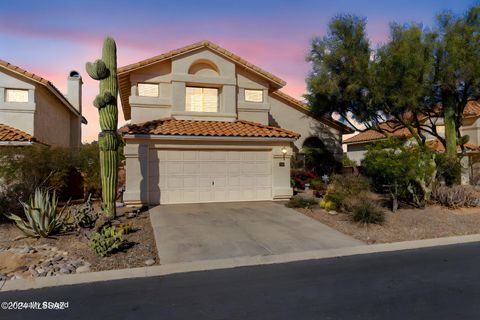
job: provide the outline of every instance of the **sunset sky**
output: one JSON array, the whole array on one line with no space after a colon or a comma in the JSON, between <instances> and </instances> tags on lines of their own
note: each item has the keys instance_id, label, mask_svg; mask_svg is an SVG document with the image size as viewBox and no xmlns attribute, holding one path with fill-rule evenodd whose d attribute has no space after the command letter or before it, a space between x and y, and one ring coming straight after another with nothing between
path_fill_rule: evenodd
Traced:
<instances>
[{"instance_id":1,"label":"sunset sky","mask_svg":"<svg viewBox=\"0 0 480 320\"><path fill-rule=\"evenodd\" d=\"M83 110L89 124L83 127L83 142L96 139L99 129L97 111L91 103L98 89L98 82L90 79L84 70L84 63L99 58L103 38L107 35L114 37L118 47L118 65L122 66L202 40L209 40L287 81L284 91L299 99L305 92L305 78L310 68L305 60L311 37L324 35L330 18L340 13L351 13L366 17L368 21L368 32L373 46L388 39L388 22L421 22L427 25L432 25L435 15L443 9L450 9L457 13L463 13L474 1L419 0L390 1L386 0L358 1L337 0L333 1L281 1L245 1L195 1L191 0L171 1L138 0L132 1L72 1L68 0L52 1L0 0L0 58L50 80L62 91L66 92L66 78L69 70L79 70L84 80ZM123 114L119 113L119 125L124 124Z\"/></svg>"}]
</instances>

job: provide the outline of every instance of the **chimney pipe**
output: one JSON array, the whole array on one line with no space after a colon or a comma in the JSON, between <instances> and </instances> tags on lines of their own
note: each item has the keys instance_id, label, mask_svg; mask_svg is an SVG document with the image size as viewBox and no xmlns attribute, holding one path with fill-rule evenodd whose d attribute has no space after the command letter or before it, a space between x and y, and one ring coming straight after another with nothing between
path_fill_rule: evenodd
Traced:
<instances>
[{"instance_id":1,"label":"chimney pipe","mask_svg":"<svg viewBox=\"0 0 480 320\"><path fill-rule=\"evenodd\" d=\"M82 86L83 82L81 77L78 71L73 70L72 72L71 70L67 79L67 96L66 94L67 99L72 105L74 107L78 110L81 115L82 113Z\"/></svg>"}]
</instances>

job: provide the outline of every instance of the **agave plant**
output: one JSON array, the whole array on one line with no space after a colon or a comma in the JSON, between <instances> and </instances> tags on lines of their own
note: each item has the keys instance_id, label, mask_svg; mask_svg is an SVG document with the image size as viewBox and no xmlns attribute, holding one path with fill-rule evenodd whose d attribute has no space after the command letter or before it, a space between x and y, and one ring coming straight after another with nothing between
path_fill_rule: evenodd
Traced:
<instances>
[{"instance_id":1,"label":"agave plant","mask_svg":"<svg viewBox=\"0 0 480 320\"><path fill-rule=\"evenodd\" d=\"M5 215L6 217L14 221L17 227L26 235L32 237L48 237L54 234L62 232L67 224L69 215L65 214L66 204L58 213L57 211L58 199L54 191L51 195L48 190L36 188L33 197L30 197L29 204L21 201L27 221L14 214Z\"/></svg>"}]
</instances>

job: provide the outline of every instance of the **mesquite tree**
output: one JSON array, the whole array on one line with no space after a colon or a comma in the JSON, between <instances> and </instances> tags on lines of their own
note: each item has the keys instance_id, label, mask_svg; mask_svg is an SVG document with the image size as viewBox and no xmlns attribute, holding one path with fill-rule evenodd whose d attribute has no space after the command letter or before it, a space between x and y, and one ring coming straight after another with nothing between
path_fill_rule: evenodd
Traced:
<instances>
[{"instance_id":1,"label":"mesquite tree","mask_svg":"<svg viewBox=\"0 0 480 320\"><path fill-rule=\"evenodd\" d=\"M99 137L100 160L101 170L102 192L103 208L105 215L109 218L114 218L116 214L116 206L115 204L116 196L118 153L118 149L120 145L120 139L117 132L118 117L117 100L118 91L116 45L115 41L108 36L104 41L102 53L102 58L97 60L93 63L89 62L86 65L86 70L90 77L100 81L99 87L100 91L93 103L95 107L99 109L99 119L101 130Z\"/></svg>"},{"instance_id":2,"label":"mesquite tree","mask_svg":"<svg viewBox=\"0 0 480 320\"><path fill-rule=\"evenodd\" d=\"M308 59L312 64L312 71L307 80L309 93L307 96L313 113L320 115L337 113L359 131L370 129L382 131L378 124L388 119L393 119L402 126L408 129L420 146L425 147L427 135L435 136L445 147L448 155L455 158L458 144L461 148L468 140L468 136L462 136L460 129L467 101L480 98L480 6L474 6L463 15L454 15L448 11L437 17L438 28L429 29L420 24L391 24L390 39L377 49L370 48L370 41L366 33L366 20L352 15L339 15L330 22L328 34L323 37L314 39ZM445 124L445 136L439 128Z\"/></svg>"}]
</instances>

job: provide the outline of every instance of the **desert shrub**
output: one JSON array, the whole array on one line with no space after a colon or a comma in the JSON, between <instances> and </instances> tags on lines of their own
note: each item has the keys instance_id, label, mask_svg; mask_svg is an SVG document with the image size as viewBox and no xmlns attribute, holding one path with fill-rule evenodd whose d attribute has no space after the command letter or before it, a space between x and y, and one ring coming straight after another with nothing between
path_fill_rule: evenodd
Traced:
<instances>
[{"instance_id":1,"label":"desert shrub","mask_svg":"<svg viewBox=\"0 0 480 320\"><path fill-rule=\"evenodd\" d=\"M124 234L130 234L132 231L133 233L134 227L133 229L134 224L133 220L128 220L130 221L120 224L117 226L118 230Z\"/></svg>"},{"instance_id":2,"label":"desert shrub","mask_svg":"<svg viewBox=\"0 0 480 320\"><path fill-rule=\"evenodd\" d=\"M385 213L381 207L376 204L372 202L359 202L353 207L352 216L353 221L366 224L380 224L384 222L385 218Z\"/></svg>"},{"instance_id":3,"label":"desert shrub","mask_svg":"<svg viewBox=\"0 0 480 320\"><path fill-rule=\"evenodd\" d=\"M291 170L291 175L292 185L296 188L301 190L305 189L305 184L307 183L311 183L312 180L318 178L313 172L302 170L295 169Z\"/></svg>"},{"instance_id":4,"label":"desert shrub","mask_svg":"<svg viewBox=\"0 0 480 320\"><path fill-rule=\"evenodd\" d=\"M460 184L461 174L461 165L459 159L456 157L451 157L446 154L438 154L435 159L437 166L437 178L443 180L447 186L451 186L456 184Z\"/></svg>"},{"instance_id":5,"label":"desert shrub","mask_svg":"<svg viewBox=\"0 0 480 320\"><path fill-rule=\"evenodd\" d=\"M36 189L33 196L30 199L28 203L20 201L20 202L23 207L26 220L14 214L10 214L6 215L8 219L12 220L19 229L26 235L30 237L44 237L44 238L67 231L69 223L68 222L69 218L67 214L65 214L66 205L59 211L57 210L58 200L55 191L51 194L48 190L42 189Z\"/></svg>"},{"instance_id":6,"label":"desert shrub","mask_svg":"<svg viewBox=\"0 0 480 320\"><path fill-rule=\"evenodd\" d=\"M352 200L366 195L370 190L370 180L362 176L344 175L333 175L331 183L327 186L327 191L321 203L322 207L328 210L327 208L332 208L329 210L340 210L348 212L348 208L345 207L345 204Z\"/></svg>"},{"instance_id":7,"label":"desert shrub","mask_svg":"<svg viewBox=\"0 0 480 320\"><path fill-rule=\"evenodd\" d=\"M126 241L123 237L123 231L117 229L113 226L109 227L105 227L99 232L93 232L90 238L89 246L98 256L104 257L109 255L121 249L125 245Z\"/></svg>"},{"instance_id":8,"label":"desert shrub","mask_svg":"<svg viewBox=\"0 0 480 320\"><path fill-rule=\"evenodd\" d=\"M387 141L375 144L369 147L362 162L363 172L365 175L371 178L375 191L380 192L386 192L385 187L399 200L411 203L417 206L422 206L425 202L429 200L435 180L436 170L435 155L428 151L415 146L408 146L402 141L398 139L389 139Z\"/></svg>"},{"instance_id":9,"label":"desert shrub","mask_svg":"<svg viewBox=\"0 0 480 320\"><path fill-rule=\"evenodd\" d=\"M317 200L313 198L302 197L297 195L298 196L294 196L287 202L286 206L290 208L309 208L314 205L318 204Z\"/></svg>"},{"instance_id":10,"label":"desert shrub","mask_svg":"<svg viewBox=\"0 0 480 320\"><path fill-rule=\"evenodd\" d=\"M84 188L86 194L90 194L94 197L98 197L101 196L101 182L100 169L99 150L98 143L92 143L90 144L84 144L80 149L78 155L78 165L83 176L83 180ZM123 147L122 149L122 155L123 153Z\"/></svg>"},{"instance_id":11,"label":"desert shrub","mask_svg":"<svg viewBox=\"0 0 480 320\"><path fill-rule=\"evenodd\" d=\"M99 215L95 210L92 203L90 194L87 200L84 204L78 206L74 206L70 208L71 215L73 216L74 221L77 228L81 228L90 229L94 227Z\"/></svg>"},{"instance_id":12,"label":"desert shrub","mask_svg":"<svg viewBox=\"0 0 480 320\"><path fill-rule=\"evenodd\" d=\"M325 188L326 184L320 179L312 179L310 182L310 188L314 190L321 190Z\"/></svg>"},{"instance_id":13,"label":"desert shrub","mask_svg":"<svg viewBox=\"0 0 480 320\"><path fill-rule=\"evenodd\" d=\"M436 202L444 206L452 208L467 207L475 207L480 206L480 188L468 185L456 185L451 187L445 186L440 186L435 189L432 194L432 199Z\"/></svg>"}]
</instances>

